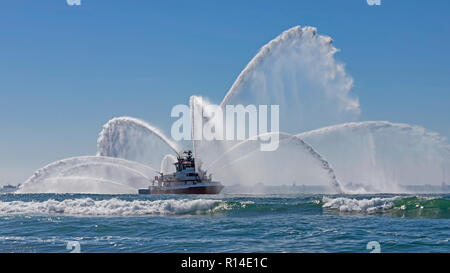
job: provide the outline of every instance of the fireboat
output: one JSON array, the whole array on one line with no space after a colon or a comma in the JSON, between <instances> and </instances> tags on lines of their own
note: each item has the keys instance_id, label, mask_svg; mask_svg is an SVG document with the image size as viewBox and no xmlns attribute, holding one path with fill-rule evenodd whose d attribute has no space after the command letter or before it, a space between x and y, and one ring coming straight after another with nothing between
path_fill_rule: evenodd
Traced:
<instances>
[{"instance_id":1,"label":"fireboat","mask_svg":"<svg viewBox=\"0 0 450 273\"><path fill-rule=\"evenodd\" d=\"M198 174L196 171L195 162L195 158L193 158L191 151L184 151L182 156L178 155L177 160L174 164L176 168L176 172L171 174L166 174L160 173L160 176L155 176L151 186L148 188L138 190L138 194L219 194L224 187L220 182L212 181L212 175L207 173L207 172L198 167Z\"/></svg>"}]
</instances>

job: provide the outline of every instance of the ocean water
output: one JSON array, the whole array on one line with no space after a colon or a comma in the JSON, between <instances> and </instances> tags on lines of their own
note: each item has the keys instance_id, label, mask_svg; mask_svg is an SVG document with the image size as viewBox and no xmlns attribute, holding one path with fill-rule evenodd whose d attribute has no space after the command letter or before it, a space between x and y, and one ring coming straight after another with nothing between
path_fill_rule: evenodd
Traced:
<instances>
[{"instance_id":1,"label":"ocean water","mask_svg":"<svg viewBox=\"0 0 450 273\"><path fill-rule=\"evenodd\" d=\"M80 244L80 252L369 252L367 244L372 241L379 243L381 252L450 252L450 195L318 195L284 194L249 195L224 194L211 196L185 195L100 195L63 194L0 194L0 252L71 252L67 248L68 242L75 241Z\"/></svg>"}]
</instances>

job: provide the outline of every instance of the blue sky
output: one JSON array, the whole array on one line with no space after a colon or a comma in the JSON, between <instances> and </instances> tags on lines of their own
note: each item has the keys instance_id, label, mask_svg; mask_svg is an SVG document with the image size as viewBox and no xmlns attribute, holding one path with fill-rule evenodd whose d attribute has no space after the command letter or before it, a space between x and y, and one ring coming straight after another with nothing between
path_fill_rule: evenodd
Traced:
<instances>
[{"instance_id":1,"label":"blue sky","mask_svg":"<svg viewBox=\"0 0 450 273\"><path fill-rule=\"evenodd\" d=\"M347 71L355 80L353 92L359 97L362 110L361 120L384 120L417 124L450 138L450 54L448 48L450 37L450 1L403 1L383 0L381 6L368 6L365 0L338 1L334 0L286 1L142 1L132 0L112 1L82 0L82 6L68 6L64 0L32 1L11 0L2 1L0 11L0 184L17 182L31 175L34 170L55 160L72 156L96 154L96 138L102 125L112 117L125 115L141 118L168 132L173 121L170 117L170 110L174 104L187 104L190 95L199 93L219 103L239 73L263 45L286 29L296 25L317 27L319 33L333 37L335 46L341 50L335 57L346 64Z\"/></svg>"}]
</instances>

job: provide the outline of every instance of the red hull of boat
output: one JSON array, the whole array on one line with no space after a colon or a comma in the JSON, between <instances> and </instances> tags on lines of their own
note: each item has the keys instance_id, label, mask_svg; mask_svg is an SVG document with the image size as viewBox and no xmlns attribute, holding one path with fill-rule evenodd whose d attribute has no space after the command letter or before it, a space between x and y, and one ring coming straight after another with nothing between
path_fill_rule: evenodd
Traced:
<instances>
[{"instance_id":1,"label":"red hull of boat","mask_svg":"<svg viewBox=\"0 0 450 273\"><path fill-rule=\"evenodd\" d=\"M224 186L219 185L221 186L209 186L193 187L174 189L153 189L151 190L151 194L219 194L220 192L224 187Z\"/></svg>"}]
</instances>

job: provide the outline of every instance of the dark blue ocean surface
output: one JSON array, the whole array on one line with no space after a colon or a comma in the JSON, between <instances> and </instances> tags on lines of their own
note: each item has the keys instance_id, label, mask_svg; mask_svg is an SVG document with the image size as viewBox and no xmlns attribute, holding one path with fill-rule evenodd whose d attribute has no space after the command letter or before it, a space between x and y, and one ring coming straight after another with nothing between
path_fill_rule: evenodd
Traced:
<instances>
[{"instance_id":1,"label":"dark blue ocean surface","mask_svg":"<svg viewBox=\"0 0 450 273\"><path fill-rule=\"evenodd\" d=\"M71 252L66 248L69 241L79 242L81 252L370 252L366 245L372 241L379 242L382 252L450 252L450 195L359 195L355 196L315 195L220 195L213 196L159 195L144 196L134 195L29 194L1 194L0 199L0 252Z\"/></svg>"}]
</instances>

